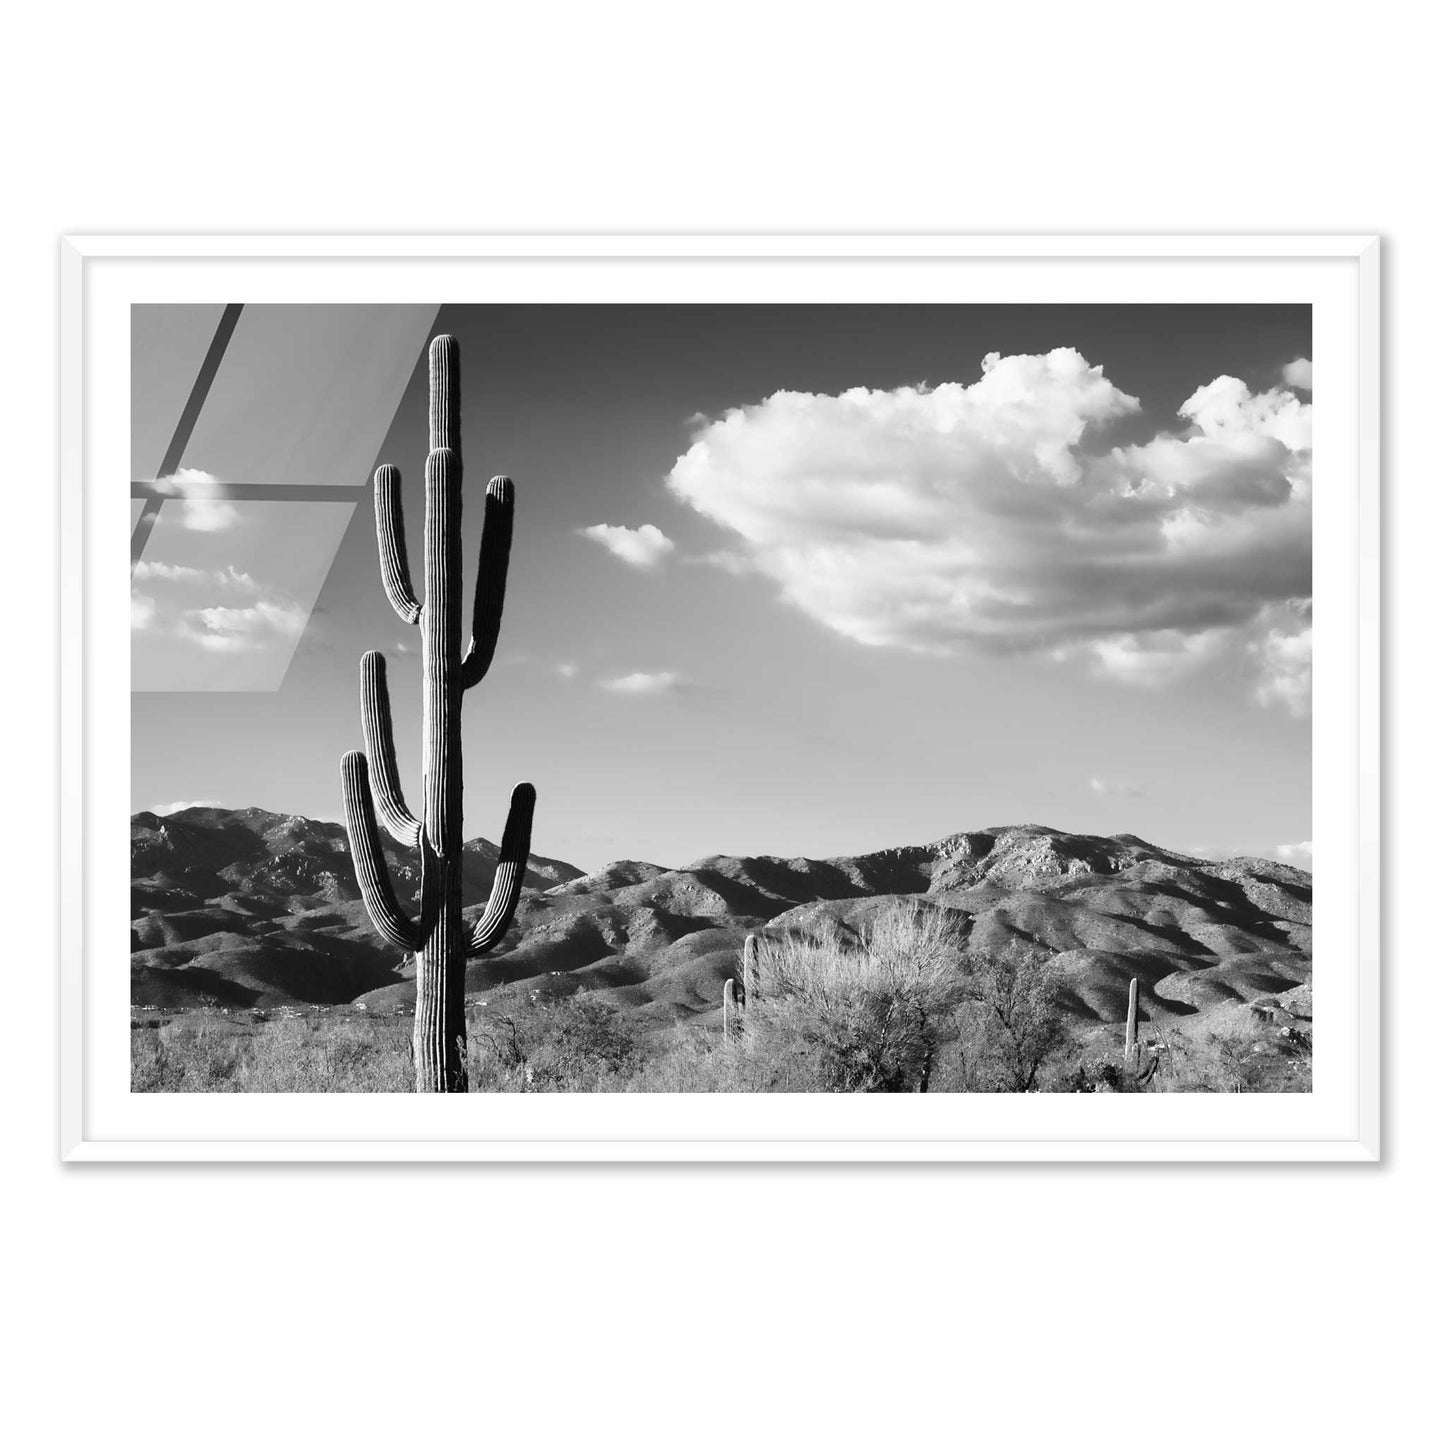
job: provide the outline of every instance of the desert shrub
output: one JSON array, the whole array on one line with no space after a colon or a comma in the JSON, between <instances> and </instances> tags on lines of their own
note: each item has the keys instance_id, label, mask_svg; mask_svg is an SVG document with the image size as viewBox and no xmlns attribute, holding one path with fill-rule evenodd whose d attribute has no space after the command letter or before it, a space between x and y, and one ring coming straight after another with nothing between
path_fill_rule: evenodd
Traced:
<instances>
[{"instance_id":1,"label":"desert shrub","mask_svg":"<svg viewBox=\"0 0 1445 1445\"><path fill-rule=\"evenodd\" d=\"M641 1030L633 1017L594 994L580 994L542 1011L552 1025L531 1058L535 1081L568 1089L590 1080L594 1086L601 1078L625 1074L630 1068L640 1048Z\"/></svg>"},{"instance_id":2,"label":"desert shrub","mask_svg":"<svg viewBox=\"0 0 1445 1445\"><path fill-rule=\"evenodd\" d=\"M977 955L971 958L965 1000L958 1014L960 1088L974 1092L1031 1092L1050 1085L1059 1086L1073 1043L1063 1015L1055 973L1045 960L1036 956Z\"/></svg>"},{"instance_id":3,"label":"desert shrub","mask_svg":"<svg viewBox=\"0 0 1445 1445\"><path fill-rule=\"evenodd\" d=\"M1158 1086L1154 1072L1143 1076L1137 1067L1124 1061L1121 1056L1098 1056L1072 1062L1070 1066L1057 1072L1051 1081L1051 1092L1104 1093L1139 1093L1156 1091Z\"/></svg>"},{"instance_id":4,"label":"desert shrub","mask_svg":"<svg viewBox=\"0 0 1445 1445\"><path fill-rule=\"evenodd\" d=\"M927 1089L939 1048L961 990L959 931L947 912L903 905L886 911L853 938L842 934L823 940L791 936L763 942L758 954L757 997L747 1003L735 1069L749 1071L759 1087L838 1092L907 1092Z\"/></svg>"},{"instance_id":5,"label":"desert shrub","mask_svg":"<svg viewBox=\"0 0 1445 1445\"><path fill-rule=\"evenodd\" d=\"M469 1063L473 1088L496 1091L590 1092L615 1087L638 1067L644 1048L644 1025L630 1013L593 992L561 998L539 998L513 1010L477 1009L469 1022Z\"/></svg>"},{"instance_id":6,"label":"desert shrub","mask_svg":"<svg viewBox=\"0 0 1445 1445\"><path fill-rule=\"evenodd\" d=\"M1169 1050L1166 1066L1161 1070L1162 1088L1171 1092L1259 1093L1308 1092L1312 1086L1312 1040L1310 1032L1243 1021L1230 1026L1223 1026L1195 1038L1177 1037Z\"/></svg>"}]
</instances>

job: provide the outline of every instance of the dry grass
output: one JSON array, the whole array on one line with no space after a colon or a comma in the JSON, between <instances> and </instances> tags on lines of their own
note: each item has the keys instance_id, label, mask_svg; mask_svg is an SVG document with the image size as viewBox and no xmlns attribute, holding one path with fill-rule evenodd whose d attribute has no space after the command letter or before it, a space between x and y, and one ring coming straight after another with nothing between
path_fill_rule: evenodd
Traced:
<instances>
[{"instance_id":1,"label":"dry grass","mask_svg":"<svg viewBox=\"0 0 1445 1445\"><path fill-rule=\"evenodd\" d=\"M197 1012L144 1022L155 1027L132 1028L132 1090L136 1092L406 1092L413 1088L409 1054L410 1019L373 1020L341 1013L273 1017Z\"/></svg>"},{"instance_id":2,"label":"dry grass","mask_svg":"<svg viewBox=\"0 0 1445 1445\"><path fill-rule=\"evenodd\" d=\"M633 1012L593 993L520 1005L510 1012L484 1004L469 1009L468 1070L473 1090L492 1092L856 1092L963 1091L1136 1092L1141 1086L1123 1065L1121 1028L1099 1026L1078 1037L1065 1031L1045 965L964 957L959 931L945 911L905 906L882 913L870 929L821 940L791 937L761 943L756 985L733 1038L725 1040L719 1027L687 1023L649 1030ZM340 1009L307 1014L211 1011L137 1015L132 1024L132 1090L144 1092L411 1092L410 1017L375 1017ZM1294 1092L1310 1088L1309 1032L1270 1027L1242 1010L1211 1025L1146 1027L1140 1035L1159 1063L1144 1088L1152 1092Z\"/></svg>"}]
</instances>

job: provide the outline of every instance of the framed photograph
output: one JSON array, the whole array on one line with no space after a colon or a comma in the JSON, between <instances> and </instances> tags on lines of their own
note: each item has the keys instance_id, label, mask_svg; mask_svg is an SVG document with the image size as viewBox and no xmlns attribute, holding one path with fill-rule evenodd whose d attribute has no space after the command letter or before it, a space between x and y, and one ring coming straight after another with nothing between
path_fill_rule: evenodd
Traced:
<instances>
[{"instance_id":1,"label":"framed photograph","mask_svg":"<svg viewBox=\"0 0 1445 1445\"><path fill-rule=\"evenodd\" d=\"M462 237L72 237L63 243L63 736L62 1155L67 1160L1367 1161L1379 1159L1379 243L1374 237L514 236Z\"/></svg>"}]
</instances>

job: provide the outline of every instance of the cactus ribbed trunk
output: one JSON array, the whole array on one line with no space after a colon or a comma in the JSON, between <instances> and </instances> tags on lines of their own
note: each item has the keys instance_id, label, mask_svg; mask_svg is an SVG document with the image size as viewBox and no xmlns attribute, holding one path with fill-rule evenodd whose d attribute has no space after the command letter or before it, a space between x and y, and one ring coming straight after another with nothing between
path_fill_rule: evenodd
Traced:
<instances>
[{"instance_id":1,"label":"cactus ribbed trunk","mask_svg":"<svg viewBox=\"0 0 1445 1445\"><path fill-rule=\"evenodd\" d=\"M462 466L460 454L446 446L437 427L437 406L433 404L431 447L426 466L425 598L421 613L423 689L423 877L435 892L435 918L416 959L418 990L413 1046L418 1092L466 1092L464 998L466 947L461 918L460 869L462 838L461 703L460 666L461 570L460 541Z\"/></svg>"},{"instance_id":2,"label":"cactus ribbed trunk","mask_svg":"<svg viewBox=\"0 0 1445 1445\"><path fill-rule=\"evenodd\" d=\"M460 904L460 858L433 861L440 904L434 925L416 958L417 1001L412 1038L417 1093L467 1092L465 1002L466 939Z\"/></svg>"},{"instance_id":3,"label":"cactus ribbed trunk","mask_svg":"<svg viewBox=\"0 0 1445 1445\"><path fill-rule=\"evenodd\" d=\"M460 441L459 352L455 338L442 335L430 346L429 449L425 472L425 594L419 602L412 589L402 520L400 472L389 464L378 469L375 480L378 545L384 589L400 619L421 629L423 689L423 802L419 819L408 810L401 793L383 655L372 651L361 660L364 752L347 753L342 765L348 834L359 885L373 925L387 942L415 953L417 995L413 1049L417 1092L466 1092L465 962L494 948L510 927L524 882L535 794L529 783L516 785L488 905L472 929L462 919L463 801L461 718L464 693L484 678L492 660L501 620L512 528L513 488L507 477L494 478L487 489L471 643L462 650L462 564L460 547L463 473ZM419 918L413 923L395 899L377 831L376 813L397 841L419 850L422 882Z\"/></svg>"}]
</instances>

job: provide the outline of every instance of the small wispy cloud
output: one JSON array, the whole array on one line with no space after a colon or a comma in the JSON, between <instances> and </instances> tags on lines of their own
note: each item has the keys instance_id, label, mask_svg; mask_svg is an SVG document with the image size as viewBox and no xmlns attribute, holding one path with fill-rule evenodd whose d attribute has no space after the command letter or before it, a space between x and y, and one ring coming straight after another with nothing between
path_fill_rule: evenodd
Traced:
<instances>
[{"instance_id":1,"label":"small wispy cloud","mask_svg":"<svg viewBox=\"0 0 1445 1445\"><path fill-rule=\"evenodd\" d=\"M578 673L578 667L575 663L567 662L556 663L554 670L557 676L565 680L574 680Z\"/></svg>"},{"instance_id":2,"label":"small wispy cloud","mask_svg":"<svg viewBox=\"0 0 1445 1445\"><path fill-rule=\"evenodd\" d=\"M1301 357L1287 363L1282 370L1282 379L1287 386L1301 390L1312 390L1312 363L1310 359Z\"/></svg>"},{"instance_id":3,"label":"small wispy cloud","mask_svg":"<svg viewBox=\"0 0 1445 1445\"><path fill-rule=\"evenodd\" d=\"M131 627L132 631L148 631L154 626L159 612L157 600L147 594L133 590L131 594L130 613Z\"/></svg>"},{"instance_id":4,"label":"small wispy cloud","mask_svg":"<svg viewBox=\"0 0 1445 1445\"><path fill-rule=\"evenodd\" d=\"M675 543L653 524L645 524L635 529L620 525L598 524L579 529L578 534L598 543L628 565L641 570L654 570L675 548Z\"/></svg>"},{"instance_id":5,"label":"small wispy cloud","mask_svg":"<svg viewBox=\"0 0 1445 1445\"><path fill-rule=\"evenodd\" d=\"M1191 634L1176 630L1151 634L1146 637L1131 635L1098 639L1082 645L1058 650L1054 655L1062 658L1080 650L1087 657L1094 675L1141 688L1158 688L1167 686L1190 674L1222 654L1229 646L1229 636L1223 629Z\"/></svg>"},{"instance_id":6,"label":"small wispy cloud","mask_svg":"<svg viewBox=\"0 0 1445 1445\"><path fill-rule=\"evenodd\" d=\"M1124 798L1139 798L1145 796L1142 789L1127 783L1107 780L1099 777L1090 777L1089 782L1089 789L1098 796Z\"/></svg>"},{"instance_id":7,"label":"small wispy cloud","mask_svg":"<svg viewBox=\"0 0 1445 1445\"><path fill-rule=\"evenodd\" d=\"M177 801L153 805L148 811L160 816L164 816L192 808L210 808L223 806L219 801L211 799Z\"/></svg>"},{"instance_id":8,"label":"small wispy cloud","mask_svg":"<svg viewBox=\"0 0 1445 1445\"><path fill-rule=\"evenodd\" d=\"M187 530L203 532L226 531L240 520L241 512L230 502L215 495L193 495L195 491L210 492L221 486L220 480L208 472L191 468L182 468L170 476L156 479L149 484L159 493L172 500L171 505L162 508L158 519L161 525L178 525Z\"/></svg>"},{"instance_id":9,"label":"small wispy cloud","mask_svg":"<svg viewBox=\"0 0 1445 1445\"><path fill-rule=\"evenodd\" d=\"M142 560L133 569L133 580L138 582L155 581L194 586L217 587L242 593L256 594L263 590L251 575L232 566L221 569L204 569L175 564Z\"/></svg>"},{"instance_id":10,"label":"small wispy cloud","mask_svg":"<svg viewBox=\"0 0 1445 1445\"><path fill-rule=\"evenodd\" d=\"M1293 866L1307 869L1312 866L1312 840L1295 843L1278 845L1274 851L1282 861Z\"/></svg>"},{"instance_id":11,"label":"small wispy cloud","mask_svg":"<svg viewBox=\"0 0 1445 1445\"><path fill-rule=\"evenodd\" d=\"M686 557L680 560L690 564L708 566L722 571L733 577L745 577L757 571L755 565L741 552L722 550L709 553Z\"/></svg>"},{"instance_id":12,"label":"small wispy cloud","mask_svg":"<svg viewBox=\"0 0 1445 1445\"><path fill-rule=\"evenodd\" d=\"M294 638L304 630L308 617L307 611L288 600L259 600L248 607L207 607L186 612L181 629L184 634L204 648L214 651L237 652L260 649L278 640Z\"/></svg>"},{"instance_id":13,"label":"small wispy cloud","mask_svg":"<svg viewBox=\"0 0 1445 1445\"><path fill-rule=\"evenodd\" d=\"M605 690L619 694L641 696L653 696L677 693L687 690L692 684L686 677L676 672L665 671L661 672L637 672L613 678L599 680L598 685Z\"/></svg>"},{"instance_id":14,"label":"small wispy cloud","mask_svg":"<svg viewBox=\"0 0 1445 1445\"><path fill-rule=\"evenodd\" d=\"M187 530L199 532L218 532L230 529L241 518L238 509L229 502L221 499L198 499L184 499L180 504L181 525Z\"/></svg>"},{"instance_id":15,"label":"small wispy cloud","mask_svg":"<svg viewBox=\"0 0 1445 1445\"><path fill-rule=\"evenodd\" d=\"M143 559L134 568L131 598L131 631L175 638L210 651L235 653L260 650L297 638L307 625L309 613L284 593L268 587L249 574L232 566L210 569ZM400 643L397 650L406 651L408 644Z\"/></svg>"},{"instance_id":16,"label":"small wispy cloud","mask_svg":"<svg viewBox=\"0 0 1445 1445\"><path fill-rule=\"evenodd\" d=\"M1266 625L1248 650L1259 669L1255 697L1262 705L1281 704L1295 719L1309 718L1312 708L1312 608L1307 604L1292 604L1269 609Z\"/></svg>"}]
</instances>

